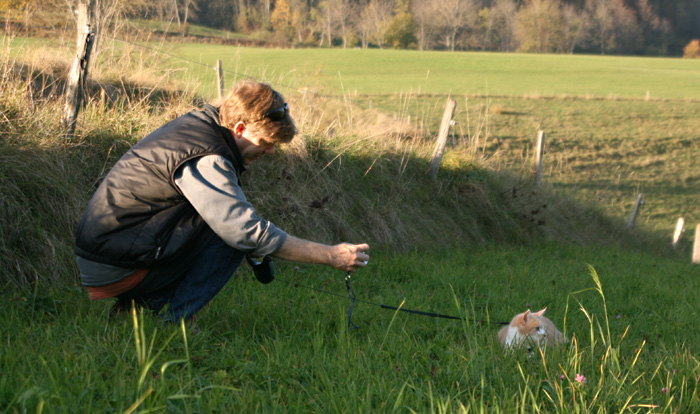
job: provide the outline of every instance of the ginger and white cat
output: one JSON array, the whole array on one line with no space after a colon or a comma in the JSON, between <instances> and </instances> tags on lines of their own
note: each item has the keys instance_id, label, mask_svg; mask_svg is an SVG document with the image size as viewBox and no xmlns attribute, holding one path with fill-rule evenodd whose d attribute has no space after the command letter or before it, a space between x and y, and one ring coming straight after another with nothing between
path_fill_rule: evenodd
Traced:
<instances>
[{"instance_id":1,"label":"ginger and white cat","mask_svg":"<svg viewBox=\"0 0 700 414\"><path fill-rule=\"evenodd\" d=\"M517 348L524 344L533 343L539 346L555 346L567 341L562 332L557 329L551 320L543 315L546 309L545 308L533 314L529 309L526 312L516 315L508 326L505 326L499 331L498 336L499 341L504 348Z\"/></svg>"}]
</instances>

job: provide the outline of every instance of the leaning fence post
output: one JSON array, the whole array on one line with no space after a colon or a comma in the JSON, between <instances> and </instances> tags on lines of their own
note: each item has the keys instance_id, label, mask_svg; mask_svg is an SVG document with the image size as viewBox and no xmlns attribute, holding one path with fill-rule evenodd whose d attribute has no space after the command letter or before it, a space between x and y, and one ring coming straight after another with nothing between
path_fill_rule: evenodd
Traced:
<instances>
[{"instance_id":1,"label":"leaning fence post","mask_svg":"<svg viewBox=\"0 0 700 414\"><path fill-rule=\"evenodd\" d=\"M628 224L628 227L633 227L635 223L639 210L640 207L643 203L643 194L639 193L634 207L633 212Z\"/></svg>"},{"instance_id":2,"label":"leaning fence post","mask_svg":"<svg viewBox=\"0 0 700 414\"><path fill-rule=\"evenodd\" d=\"M222 64L222 60L218 58L217 63L216 68L215 68L217 72L218 88L218 95L221 100L224 96L224 81Z\"/></svg>"},{"instance_id":3,"label":"leaning fence post","mask_svg":"<svg viewBox=\"0 0 700 414\"><path fill-rule=\"evenodd\" d=\"M694 244L692 262L695 263L700 263L700 224L698 224L696 228L694 242Z\"/></svg>"},{"instance_id":4,"label":"leaning fence post","mask_svg":"<svg viewBox=\"0 0 700 414\"><path fill-rule=\"evenodd\" d=\"M430 169L433 180L437 181L439 167L443 156L447 140L447 138L456 106L456 100L449 98L448 99L442 120L436 145L432 156Z\"/></svg>"},{"instance_id":5,"label":"leaning fence post","mask_svg":"<svg viewBox=\"0 0 700 414\"><path fill-rule=\"evenodd\" d=\"M535 181L535 185L539 187L541 185L542 171L543 160L544 148L545 132L541 129L538 134L536 154L535 165L536 163Z\"/></svg>"},{"instance_id":6,"label":"leaning fence post","mask_svg":"<svg viewBox=\"0 0 700 414\"><path fill-rule=\"evenodd\" d=\"M675 246L676 248L679 241L683 231L684 225L684 221L683 217L680 217L677 222L676 228L674 233L672 246L675 248Z\"/></svg>"},{"instance_id":7,"label":"leaning fence post","mask_svg":"<svg viewBox=\"0 0 700 414\"><path fill-rule=\"evenodd\" d=\"M69 75L68 84L66 88L66 101L63 113L62 126L67 129L65 138L70 139L74 133L85 81L87 77L89 60L94 38L94 34L89 23L87 23L79 37L76 55ZM84 4L80 4L78 21L86 21L80 16L87 16L87 8Z\"/></svg>"}]
</instances>

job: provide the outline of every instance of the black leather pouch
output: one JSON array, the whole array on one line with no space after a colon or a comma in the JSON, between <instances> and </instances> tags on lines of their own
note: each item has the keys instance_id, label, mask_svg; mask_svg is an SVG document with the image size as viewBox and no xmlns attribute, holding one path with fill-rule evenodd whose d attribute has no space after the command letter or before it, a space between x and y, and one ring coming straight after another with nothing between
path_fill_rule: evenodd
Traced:
<instances>
[{"instance_id":1,"label":"black leather pouch","mask_svg":"<svg viewBox=\"0 0 700 414\"><path fill-rule=\"evenodd\" d=\"M251 258L250 256L245 256L248 263L252 268L256 278L260 283L267 284L273 281L275 277L274 265L273 260L266 256L261 259L263 260Z\"/></svg>"}]
</instances>

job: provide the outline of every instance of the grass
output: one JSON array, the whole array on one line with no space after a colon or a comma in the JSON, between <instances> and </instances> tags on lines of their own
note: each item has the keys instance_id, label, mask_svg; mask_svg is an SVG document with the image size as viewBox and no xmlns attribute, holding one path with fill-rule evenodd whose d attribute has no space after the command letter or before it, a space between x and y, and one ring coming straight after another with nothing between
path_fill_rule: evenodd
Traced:
<instances>
[{"instance_id":1,"label":"grass","mask_svg":"<svg viewBox=\"0 0 700 414\"><path fill-rule=\"evenodd\" d=\"M360 300L466 317L462 322L393 312L358 301L352 319L361 328L349 331L343 274L322 269L278 262L278 280L273 285L259 286L247 269L241 269L222 293L200 315L198 335L177 326L164 327L147 314L118 323L107 319L108 303L90 303L79 289L61 289L44 296L30 292L2 295L0 328L3 351L0 361L4 374L0 382L0 408L5 412L74 412L76 406L87 412L494 412L691 412L698 409L696 374L700 367L691 344L697 342L695 297L698 290L696 266L617 250L547 244L536 247L505 249L500 246L405 255L377 254L368 268L353 276L353 287ZM502 352L495 337L500 326L472 320L506 321L526 308L548 307L547 314L572 340L568 345L537 355ZM574 380L579 373L587 379L586 384ZM314 287L332 295L300 286Z\"/></svg>"},{"instance_id":2,"label":"grass","mask_svg":"<svg viewBox=\"0 0 700 414\"><path fill-rule=\"evenodd\" d=\"M620 57L612 56L551 55L319 49L286 50L255 48L237 48L208 45L181 45L171 51L177 56L208 64L223 59L227 86L244 76L268 79L290 97L306 94L304 84L323 93L340 94L343 100L361 107L389 114L403 122L408 133L436 134L447 96L453 96L458 102L453 132L454 141L467 140L496 162L491 168L522 172L530 169L538 129L545 130L547 134L544 179L552 188L603 209L611 216L629 220L638 193L644 193L645 204L638 223L654 231L671 234L680 216L691 225L700 222L700 199L695 189L700 177L692 154L700 150L700 140L696 140L700 115L699 62L689 59ZM214 96L215 73L207 66L170 58L169 63L187 66L189 75L201 81L197 89L207 96Z\"/></svg>"},{"instance_id":3,"label":"grass","mask_svg":"<svg viewBox=\"0 0 700 414\"><path fill-rule=\"evenodd\" d=\"M174 62L166 69L137 46L100 54L93 87L110 85L115 95L106 101L93 91L81 113L77 135L70 141L57 139L60 107L55 65L44 66L48 52L34 51L23 62L15 52L3 53L0 86L0 302L0 412L432 412L664 412L698 412L697 305L698 267L688 262L690 239L684 238L677 251L672 251L666 229L676 214L690 212L688 222L700 219L693 203L697 167L690 153L697 153L698 103L682 97L650 100L530 95L522 90L508 96L456 94L458 109L437 185L428 176L432 137L449 91L417 94L409 83L403 93L345 93L340 100L302 91L301 85L332 92L315 70L259 71L267 80L296 86L285 90L302 135L292 144L254 165L245 180L246 193L261 213L294 234L324 241L369 241L373 248L369 267L352 276L352 286L358 298L352 317L359 330L348 329L348 302L342 273L278 261L278 281L261 286L244 267L220 295L200 313L199 334L181 326L164 326L151 315L136 314L120 322L107 319L110 301L90 302L78 284L71 237L82 208L109 167L138 138L195 105L199 73ZM500 326L476 321L504 322L528 308L548 308L547 314L572 342L536 355L503 352L495 337ZM541 126L548 132L546 187L534 189L530 174L531 142ZM380 304L465 317L464 321L435 319L379 308ZM648 197L636 229L624 227L638 190ZM184 78L190 79L184 93L162 93L161 88L174 88ZM655 65L666 60L647 59L636 65Z\"/></svg>"}]
</instances>

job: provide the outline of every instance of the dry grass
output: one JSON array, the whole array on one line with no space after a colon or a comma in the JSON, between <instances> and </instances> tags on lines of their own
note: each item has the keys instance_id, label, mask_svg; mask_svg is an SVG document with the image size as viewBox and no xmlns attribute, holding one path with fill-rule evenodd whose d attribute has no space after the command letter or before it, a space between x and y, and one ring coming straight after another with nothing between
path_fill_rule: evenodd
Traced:
<instances>
[{"instance_id":1,"label":"dry grass","mask_svg":"<svg viewBox=\"0 0 700 414\"><path fill-rule=\"evenodd\" d=\"M622 224L544 189L533 188L531 177L498 171L498 151L487 156L486 148L495 144L489 130L491 117L504 114L507 110L466 101L466 122L459 123L443 162L437 184L430 179L429 166L433 145L425 117L408 114L416 96L407 93L399 97L401 110L392 116L375 109L362 109L349 97L341 101L298 90L286 93L301 132L297 139L270 159L258 161L244 178L245 190L262 215L294 234L326 242L368 242L375 248L401 252L490 242L519 243L540 239L616 243ZM59 127L62 107L61 69L68 64L36 50L21 61L13 61L4 53L1 70L0 127L1 142L0 197L2 205L0 251L3 281L23 286L36 281L75 280L76 271L73 259L73 230L85 204L108 169L129 146L165 122L199 105L191 85L178 90L169 72L135 63L149 60L133 50L121 50L92 71L92 80L74 139L65 142Z\"/></svg>"}]
</instances>

